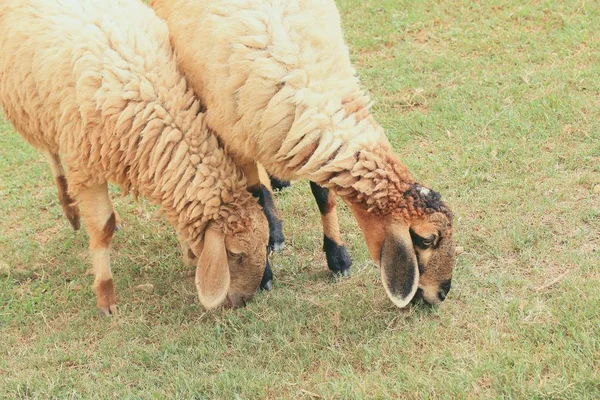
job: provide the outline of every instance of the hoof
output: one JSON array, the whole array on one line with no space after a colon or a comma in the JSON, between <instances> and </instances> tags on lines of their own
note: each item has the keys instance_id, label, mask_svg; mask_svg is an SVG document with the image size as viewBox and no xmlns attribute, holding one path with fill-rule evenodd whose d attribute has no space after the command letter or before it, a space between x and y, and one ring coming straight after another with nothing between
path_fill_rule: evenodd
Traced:
<instances>
[{"instance_id":1,"label":"hoof","mask_svg":"<svg viewBox=\"0 0 600 400\"><path fill-rule=\"evenodd\" d=\"M261 283L260 289L266 291L271 291L272 289L272 280L270 280L265 283Z\"/></svg>"},{"instance_id":2,"label":"hoof","mask_svg":"<svg viewBox=\"0 0 600 400\"><path fill-rule=\"evenodd\" d=\"M96 294L98 313L101 316L116 316L117 311L116 304L116 297L113 279L110 279L94 283L94 290Z\"/></svg>"},{"instance_id":3,"label":"hoof","mask_svg":"<svg viewBox=\"0 0 600 400\"><path fill-rule=\"evenodd\" d=\"M328 267L334 274L344 277L350 277L350 268L352 264L352 261L345 246L337 244L326 236L324 236L324 244L323 248L326 254L326 256Z\"/></svg>"},{"instance_id":4,"label":"hoof","mask_svg":"<svg viewBox=\"0 0 600 400\"><path fill-rule=\"evenodd\" d=\"M291 185L290 181L281 180L277 178L271 177L270 176L271 186L274 191L281 190L290 186L292 186Z\"/></svg>"},{"instance_id":5,"label":"hoof","mask_svg":"<svg viewBox=\"0 0 600 400\"><path fill-rule=\"evenodd\" d=\"M269 221L269 249L272 251L278 252L282 250L285 246L285 237L283 233L282 225L281 220L275 219Z\"/></svg>"},{"instance_id":6,"label":"hoof","mask_svg":"<svg viewBox=\"0 0 600 400\"><path fill-rule=\"evenodd\" d=\"M98 308L98 316L101 318L115 316L116 318L117 312L116 304L113 304L108 307L102 307Z\"/></svg>"},{"instance_id":7,"label":"hoof","mask_svg":"<svg viewBox=\"0 0 600 400\"><path fill-rule=\"evenodd\" d=\"M260 290L269 291L272 289L272 284L273 274L270 265L270 264L267 260L267 263L263 276L262 280L259 287Z\"/></svg>"},{"instance_id":8,"label":"hoof","mask_svg":"<svg viewBox=\"0 0 600 400\"><path fill-rule=\"evenodd\" d=\"M68 218L69 221L73 229L76 231L80 230L80 226L81 226L80 222L80 218L79 215L77 215L72 218Z\"/></svg>"},{"instance_id":9,"label":"hoof","mask_svg":"<svg viewBox=\"0 0 600 400\"><path fill-rule=\"evenodd\" d=\"M272 243L270 241L269 246L270 253L271 252L278 252L282 251L285 247L285 243L284 240L283 240Z\"/></svg>"}]
</instances>

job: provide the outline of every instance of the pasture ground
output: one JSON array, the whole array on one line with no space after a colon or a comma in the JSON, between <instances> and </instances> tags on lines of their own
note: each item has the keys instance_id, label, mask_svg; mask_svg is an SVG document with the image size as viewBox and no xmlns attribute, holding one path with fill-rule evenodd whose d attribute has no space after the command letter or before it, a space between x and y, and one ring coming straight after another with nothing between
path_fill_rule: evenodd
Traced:
<instances>
[{"instance_id":1,"label":"pasture ground","mask_svg":"<svg viewBox=\"0 0 600 400\"><path fill-rule=\"evenodd\" d=\"M0 397L9 398L381 398L600 398L600 74L600 4L592 1L473 1L339 0L347 41L360 76L376 102L374 111L401 157L420 182L439 190L455 212L458 244L463 247L448 300L437 309L421 305L398 311L387 299L356 223L342 206L341 225L354 261L351 279L333 280L326 270L318 212L305 182L276 195L285 223L287 248L271 258L276 275L273 292L259 295L245 310L205 312L199 305L190 272L181 264L175 234L148 203L113 194L125 226L113 242L113 270L116 279L120 317L100 320L96 315L85 233L74 233L62 213L46 162L0 118Z\"/></svg>"}]
</instances>

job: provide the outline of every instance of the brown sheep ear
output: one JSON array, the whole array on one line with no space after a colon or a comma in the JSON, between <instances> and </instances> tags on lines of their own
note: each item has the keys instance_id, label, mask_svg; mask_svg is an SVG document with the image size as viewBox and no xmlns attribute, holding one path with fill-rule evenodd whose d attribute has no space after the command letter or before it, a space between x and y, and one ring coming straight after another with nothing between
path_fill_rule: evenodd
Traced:
<instances>
[{"instance_id":1,"label":"brown sheep ear","mask_svg":"<svg viewBox=\"0 0 600 400\"><path fill-rule=\"evenodd\" d=\"M215 229L209 227L205 232L203 249L199 258L196 270L195 281L200 302L207 309L214 308L222 304L226 297L230 287L230 274L225 243L225 237L223 233Z\"/></svg>"},{"instance_id":2,"label":"brown sheep ear","mask_svg":"<svg viewBox=\"0 0 600 400\"><path fill-rule=\"evenodd\" d=\"M381 250L381 256L380 260L382 281L389 298L397 307L401 308L406 306L414 296L418 288L419 274L418 264L409 231L407 227L397 227L396 229L392 229L387 232Z\"/></svg>"}]
</instances>

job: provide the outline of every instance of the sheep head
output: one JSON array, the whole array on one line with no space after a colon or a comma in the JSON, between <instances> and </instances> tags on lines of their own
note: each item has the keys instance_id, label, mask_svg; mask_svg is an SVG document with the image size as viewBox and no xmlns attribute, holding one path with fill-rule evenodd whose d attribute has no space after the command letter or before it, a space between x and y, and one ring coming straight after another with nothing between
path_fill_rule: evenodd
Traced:
<instances>
[{"instance_id":1,"label":"sheep head","mask_svg":"<svg viewBox=\"0 0 600 400\"><path fill-rule=\"evenodd\" d=\"M266 218L260 206L255 201L244 204L244 221L232 221L240 216L230 215L227 224L221 221L210 223L204 234L204 240L198 243L192 252L199 255L197 265L195 281L200 301L207 309L214 308L220 305L235 307L245 306L253 297L259 287L267 262L267 248L269 232ZM230 229L232 224L238 227L234 230Z\"/></svg>"},{"instance_id":2,"label":"sheep head","mask_svg":"<svg viewBox=\"0 0 600 400\"><path fill-rule=\"evenodd\" d=\"M372 209L366 209L361 202L348 202L366 239L369 252L374 261L380 266L383 284L389 298L397 307L405 307L413 298L421 297L430 304L438 304L444 300L450 288L455 256L452 223L452 214L448 207L440 200L440 195L432 190L414 183L403 195L403 204L387 213L382 213Z\"/></svg>"}]
</instances>

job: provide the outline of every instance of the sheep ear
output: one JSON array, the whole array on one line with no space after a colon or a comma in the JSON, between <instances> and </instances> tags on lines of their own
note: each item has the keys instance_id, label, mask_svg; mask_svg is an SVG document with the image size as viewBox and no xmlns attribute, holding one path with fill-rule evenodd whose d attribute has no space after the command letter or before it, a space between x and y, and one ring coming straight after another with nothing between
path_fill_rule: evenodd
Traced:
<instances>
[{"instance_id":1,"label":"sheep ear","mask_svg":"<svg viewBox=\"0 0 600 400\"><path fill-rule=\"evenodd\" d=\"M382 281L387 294L391 300L396 306L401 308L406 306L414 296L418 287L419 275L418 264L409 231L407 227L395 227L387 232L387 233L381 249L381 256L380 260Z\"/></svg>"},{"instance_id":2,"label":"sheep ear","mask_svg":"<svg viewBox=\"0 0 600 400\"><path fill-rule=\"evenodd\" d=\"M209 227L205 232L203 249L199 258L196 270L195 281L200 302L205 308L209 309L214 308L222 304L226 297L230 287L230 275L225 243L225 237L223 233L215 229Z\"/></svg>"}]
</instances>

